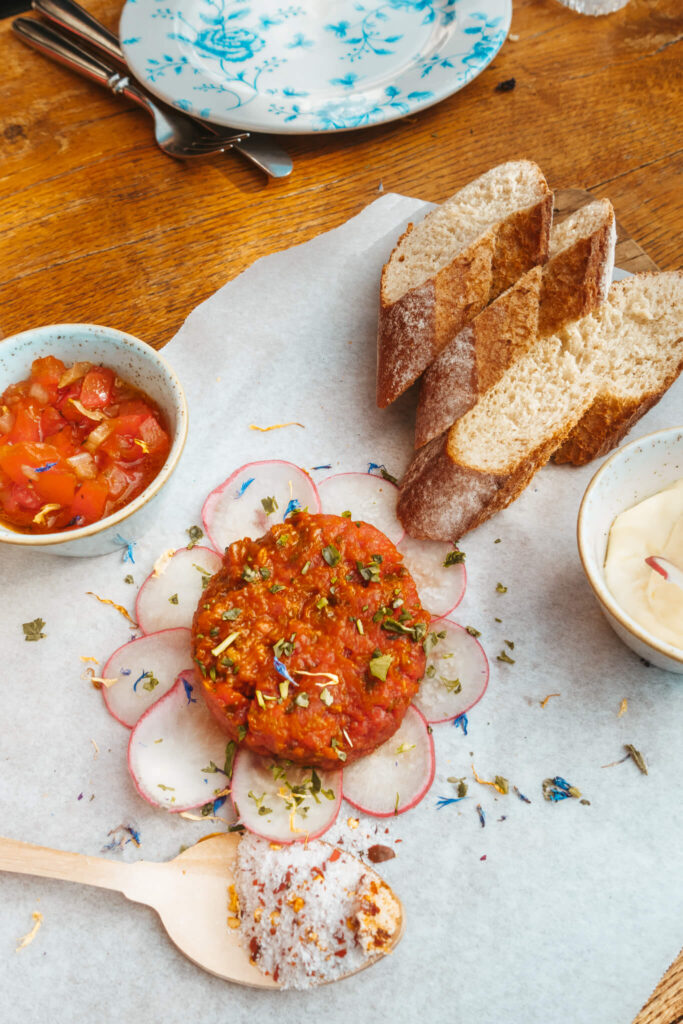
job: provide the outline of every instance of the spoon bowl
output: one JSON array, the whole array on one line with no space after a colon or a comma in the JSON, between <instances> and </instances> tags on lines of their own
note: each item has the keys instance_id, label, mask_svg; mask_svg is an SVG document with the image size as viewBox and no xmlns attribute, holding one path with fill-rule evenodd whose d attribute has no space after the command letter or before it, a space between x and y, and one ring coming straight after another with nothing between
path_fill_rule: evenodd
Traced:
<instances>
[{"instance_id":1,"label":"spoon bowl","mask_svg":"<svg viewBox=\"0 0 683 1024\"><path fill-rule=\"evenodd\" d=\"M251 963L248 955L239 943L238 932L227 927L229 888L233 883L233 869L240 840L236 833L209 836L167 862L140 861L132 864L50 849L0 837L0 870L79 882L122 892L129 900L147 905L156 910L169 937L179 951L199 967L222 979L254 988L277 989L282 987ZM398 900L401 911L400 922L392 938L388 952L392 951L402 936L404 928L403 908ZM387 954L367 958L362 966L343 975L347 977L370 966ZM363 864L364 871L382 881L373 869Z\"/></svg>"}]
</instances>

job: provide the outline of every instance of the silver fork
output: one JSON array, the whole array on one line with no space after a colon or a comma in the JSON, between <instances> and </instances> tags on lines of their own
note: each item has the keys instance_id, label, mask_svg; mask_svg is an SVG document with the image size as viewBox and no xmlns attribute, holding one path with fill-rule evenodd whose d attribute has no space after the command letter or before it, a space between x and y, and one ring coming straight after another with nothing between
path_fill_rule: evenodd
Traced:
<instances>
[{"instance_id":1,"label":"silver fork","mask_svg":"<svg viewBox=\"0 0 683 1024\"><path fill-rule=\"evenodd\" d=\"M73 0L32 0L33 8L56 25L76 34L82 41L94 48L108 59L112 59L127 69L125 58L118 38L92 15ZM285 177L291 173L293 165L290 155L268 135L251 132L241 141L232 145L235 150L270 176L276 178ZM211 135L221 134L224 129L198 118L192 118ZM145 87L139 88L147 95Z\"/></svg>"},{"instance_id":2,"label":"silver fork","mask_svg":"<svg viewBox=\"0 0 683 1024\"><path fill-rule=\"evenodd\" d=\"M49 57L107 88L116 95L122 95L144 108L153 117L156 142L165 153L179 159L209 155L222 152L245 137L244 132L221 135L209 135L191 119L179 113L164 111L133 83L127 75L109 66L86 51L60 31L30 18L18 17L13 22L13 28L22 40Z\"/></svg>"}]
</instances>

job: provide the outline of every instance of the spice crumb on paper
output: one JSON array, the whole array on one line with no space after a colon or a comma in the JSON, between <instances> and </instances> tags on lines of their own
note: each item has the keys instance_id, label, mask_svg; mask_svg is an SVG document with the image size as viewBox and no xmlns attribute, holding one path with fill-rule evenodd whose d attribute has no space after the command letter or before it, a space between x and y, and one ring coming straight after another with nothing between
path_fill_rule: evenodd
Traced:
<instances>
[{"instance_id":1,"label":"spice crumb on paper","mask_svg":"<svg viewBox=\"0 0 683 1024\"><path fill-rule=\"evenodd\" d=\"M34 911L32 915L34 923L30 931L21 938L14 952L18 952L27 947L35 938L43 922L43 915L38 911Z\"/></svg>"}]
</instances>

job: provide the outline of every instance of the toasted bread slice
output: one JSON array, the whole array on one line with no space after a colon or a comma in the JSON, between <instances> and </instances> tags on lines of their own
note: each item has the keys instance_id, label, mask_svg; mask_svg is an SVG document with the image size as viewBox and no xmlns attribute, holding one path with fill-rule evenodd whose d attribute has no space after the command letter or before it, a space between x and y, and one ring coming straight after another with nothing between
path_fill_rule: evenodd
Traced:
<instances>
[{"instance_id":1,"label":"toasted bread slice","mask_svg":"<svg viewBox=\"0 0 683 1024\"><path fill-rule=\"evenodd\" d=\"M550 235L550 258L543 268L534 268L483 311L448 344L423 375L417 412L415 446L419 447L440 434L472 407L480 396L497 382L511 363L534 344L537 336L544 337L561 329L564 325L585 315L604 301L611 281L616 237L614 212L608 200L597 200L573 213L558 225L553 225Z\"/></svg>"},{"instance_id":2,"label":"toasted bread slice","mask_svg":"<svg viewBox=\"0 0 683 1024\"><path fill-rule=\"evenodd\" d=\"M449 430L423 447L415 456L401 485L397 513L410 536L454 541L513 500L582 419L598 397L621 402L619 416L600 420L600 436L591 435L592 446L607 450L623 437L626 409L629 426L652 406L683 369L683 272L639 275L612 285L604 305L552 337L541 339L509 368L495 386Z\"/></svg>"},{"instance_id":3,"label":"toasted bread slice","mask_svg":"<svg viewBox=\"0 0 683 1024\"><path fill-rule=\"evenodd\" d=\"M530 268L546 261L552 210L552 195L540 169L530 161L514 161L498 166L467 185L416 226L409 225L382 271L378 340L377 405L383 409L414 382L451 339L489 303Z\"/></svg>"},{"instance_id":4,"label":"toasted bread slice","mask_svg":"<svg viewBox=\"0 0 683 1024\"><path fill-rule=\"evenodd\" d=\"M446 346L423 375L416 416L415 447L420 447L440 434L471 408L482 394L497 382L508 367L536 342L542 270L538 265L526 273L511 287L489 305Z\"/></svg>"}]
</instances>

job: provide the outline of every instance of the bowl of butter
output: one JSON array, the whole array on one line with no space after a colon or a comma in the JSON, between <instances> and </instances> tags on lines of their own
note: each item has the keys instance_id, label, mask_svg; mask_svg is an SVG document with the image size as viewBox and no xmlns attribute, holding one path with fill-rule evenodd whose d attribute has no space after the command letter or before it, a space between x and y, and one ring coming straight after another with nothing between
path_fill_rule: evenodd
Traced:
<instances>
[{"instance_id":1,"label":"bowl of butter","mask_svg":"<svg viewBox=\"0 0 683 1024\"><path fill-rule=\"evenodd\" d=\"M585 573L606 618L621 640L642 658L660 668L683 674L683 587L676 582L677 569L683 571L683 425L647 435L619 448L594 475L584 495L578 515L577 534L579 553ZM672 569L667 579L645 561L654 555Z\"/></svg>"}]
</instances>

